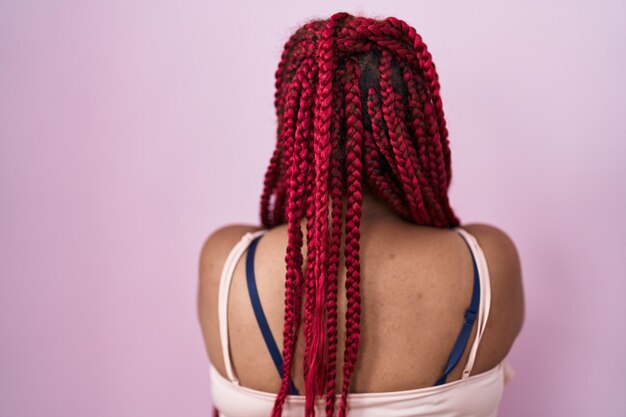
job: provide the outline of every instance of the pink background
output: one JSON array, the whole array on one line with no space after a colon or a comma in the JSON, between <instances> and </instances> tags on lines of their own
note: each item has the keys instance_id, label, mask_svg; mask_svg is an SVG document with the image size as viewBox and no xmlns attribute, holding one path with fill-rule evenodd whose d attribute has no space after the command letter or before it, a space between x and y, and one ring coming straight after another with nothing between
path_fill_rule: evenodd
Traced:
<instances>
[{"instance_id":1,"label":"pink background","mask_svg":"<svg viewBox=\"0 0 626 417\"><path fill-rule=\"evenodd\" d=\"M0 11L0 417L210 416L208 369L195 311L198 251L205 237L217 226L231 222L256 222L262 176L274 142L273 73L287 34L309 18L337 12L328 2L72 1L3 0ZM626 416L626 320L626 156L626 46L625 1L542 1L508 2L478 1L343 1L343 10L382 17L393 14L412 24L428 43L439 71L452 148L454 176L450 198L463 222L490 222L506 230L516 242L523 262L527 307L525 327L509 358L518 374L503 396L502 416Z\"/></svg>"}]
</instances>

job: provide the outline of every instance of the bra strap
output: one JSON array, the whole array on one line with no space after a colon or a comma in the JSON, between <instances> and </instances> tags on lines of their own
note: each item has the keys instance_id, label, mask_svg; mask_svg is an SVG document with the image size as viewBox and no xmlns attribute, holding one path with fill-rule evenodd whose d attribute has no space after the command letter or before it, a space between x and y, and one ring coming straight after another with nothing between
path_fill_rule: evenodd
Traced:
<instances>
[{"instance_id":1,"label":"bra strap","mask_svg":"<svg viewBox=\"0 0 626 417\"><path fill-rule=\"evenodd\" d=\"M435 386L445 383L447 376L457 365L467 345L473 326L477 314L479 309L481 287L478 269L471 246L470 251L472 257L473 269L474 273L472 298L469 306L466 310L462 327L450 354L446 368L442 376L436 381ZM466 237L461 232L460 234L467 245L469 247Z\"/></svg>"},{"instance_id":2,"label":"bra strap","mask_svg":"<svg viewBox=\"0 0 626 417\"><path fill-rule=\"evenodd\" d=\"M248 249L246 260L246 276L248 291L255 316L264 340L281 380L283 376L283 359L281 353L273 336L262 307L257 288L254 270L254 258L257 246L261 236L257 236L251 243ZM295 396L299 394L292 380L290 378L290 394Z\"/></svg>"},{"instance_id":3,"label":"bra strap","mask_svg":"<svg viewBox=\"0 0 626 417\"><path fill-rule=\"evenodd\" d=\"M480 343L486 327L489 315L491 302L491 289L490 276L485 255L477 240L473 235L461 228L456 229L465 236L474 255L479 273L481 292L481 300L478 313L477 333L469 353L468 360L461 377L463 379L469 377L472 370Z\"/></svg>"},{"instance_id":4,"label":"bra strap","mask_svg":"<svg viewBox=\"0 0 626 417\"><path fill-rule=\"evenodd\" d=\"M221 275L220 279L218 297L218 319L220 338L226 372L228 379L232 382L240 384L234 372L230 358L230 354L228 332L228 313L227 308L229 291L235 267L248 246L253 239L265 233L265 229L255 232L247 232L233 248L226 259Z\"/></svg>"}]
</instances>

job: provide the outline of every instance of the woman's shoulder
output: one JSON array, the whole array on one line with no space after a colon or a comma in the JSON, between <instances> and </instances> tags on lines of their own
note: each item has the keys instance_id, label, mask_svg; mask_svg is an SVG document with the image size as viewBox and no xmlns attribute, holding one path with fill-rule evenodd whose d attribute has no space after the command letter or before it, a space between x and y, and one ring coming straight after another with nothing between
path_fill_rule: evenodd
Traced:
<instances>
[{"instance_id":1,"label":"woman's shoulder","mask_svg":"<svg viewBox=\"0 0 626 417\"><path fill-rule=\"evenodd\" d=\"M511 236L499 227L485 223L473 223L461 226L461 228L467 231L477 239L480 246L486 252L488 247L493 253L494 251L500 256L506 258L506 260L519 264L519 255L515 244Z\"/></svg>"},{"instance_id":2,"label":"woman's shoulder","mask_svg":"<svg viewBox=\"0 0 626 417\"><path fill-rule=\"evenodd\" d=\"M500 286L505 286L511 291L519 291L521 297L522 282L521 259L516 244L510 235L500 228L493 225L482 223L472 223L461 227L475 237L479 245L484 252L493 285Z\"/></svg>"},{"instance_id":3,"label":"woman's shoulder","mask_svg":"<svg viewBox=\"0 0 626 417\"><path fill-rule=\"evenodd\" d=\"M204 241L200 250L199 259L199 271L200 289L206 289L206 291L216 290L226 260L229 254L235 246L243 237L247 233L255 232L262 229L262 227L244 224L230 224L218 228L208 235ZM201 303L203 294L201 293Z\"/></svg>"},{"instance_id":4,"label":"woman's shoulder","mask_svg":"<svg viewBox=\"0 0 626 417\"><path fill-rule=\"evenodd\" d=\"M218 324L217 310L219 281L224 264L229 253L237 243L246 233L253 232L261 229L261 227L242 224L230 224L219 228L212 232L203 242L199 256L199 277L197 307L197 311L210 361L225 376L225 366L218 341L220 340Z\"/></svg>"},{"instance_id":5,"label":"woman's shoulder","mask_svg":"<svg viewBox=\"0 0 626 417\"><path fill-rule=\"evenodd\" d=\"M522 328L525 312L520 257L514 239L500 227L484 223L463 224L459 227L474 237L485 256L491 289L489 318L480 345L472 375L490 370L507 356ZM468 247L456 232L447 229L425 228L407 229L406 235L401 236L403 254L414 253L413 257L403 256L404 263L399 267L406 270L424 269L427 265L431 265L432 271L415 280L406 280L408 293L417 294L421 292L430 296L415 304L416 315L426 316L430 312L436 312L441 316L446 315L448 328L452 328L456 320L455 316L448 317L446 313L460 308L465 310L468 294L471 294L472 270ZM463 367L458 367L451 375L451 379L459 378ZM447 326L441 319L437 321L436 327ZM427 328L425 332L434 332L433 328Z\"/></svg>"},{"instance_id":6,"label":"woman's shoulder","mask_svg":"<svg viewBox=\"0 0 626 417\"><path fill-rule=\"evenodd\" d=\"M246 224L230 224L219 227L209 234L205 240L203 246L203 251L206 249L210 250L219 249L224 246L228 247L228 243L232 242L234 244L243 237L245 233L253 232L264 229L261 227L256 225Z\"/></svg>"},{"instance_id":7,"label":"woman's shoulder","mask_svg":"<svg viewBox=\"0 0 626 417\"><path fill-rule=\"evenodd\" d=\"M221 269L225 260L230 252L237 243L246 233L255 232L264 228L258 226L246 224L229 224L218 228L208 235L204 242L200 251L200 256L201 272L208 270Z\"/></svg>"},{"instance_id":8,"label":"woman's shoulder","mask_svg":"<svg viewBox=\"0 0 626 417\"><path fill-rule=\"evenodd\" d=\"M517 247L512 237L506 232L500 228L489 224L476 223L462 226L462 228L474 236L485 254L491 282L492 298L492 312L490 316L485 334L485 343L494 346L498 346L507 352L512 346L513 342L522 329L525 313L525 304L522 279L521 261ZM490 327L499 329L494 332L489 332ZM510 341L503 344L501 340ZM492 338L500 340L488 340Z\"/></svg>"}]
</instances>

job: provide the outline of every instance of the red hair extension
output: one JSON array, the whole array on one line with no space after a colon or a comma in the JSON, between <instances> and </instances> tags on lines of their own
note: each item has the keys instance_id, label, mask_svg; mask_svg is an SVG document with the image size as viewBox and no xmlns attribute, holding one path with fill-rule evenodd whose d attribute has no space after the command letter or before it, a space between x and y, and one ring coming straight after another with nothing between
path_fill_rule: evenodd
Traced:
<instances>
[{"instance_id":1,"label":"red hair extension","mask_svg":"<svg viewBox=\"0 0 626 417\"><path fill-rule=\"evenodd\" d=\"M327 358L326 379L327 402L326 409L327 415L333 415L335 404L336 366L337 346L337 274L339 266L343 219L343 196L344 192L343 183L344 178L342 166L342 157L339 151L341 147L340 140L341 123L344 116L343 98L342 89L345 84L345 69L338 69L333 86L334 108L332 123L331 142L333 153L331 159L331 203L332 207L331 216L332 231L329 252L328 280L326 309L327 315L328 359Z\"/></svg>"},{"instance_id":2,"label":"red hair extension","mask_svg":"<svg viewBox=\"0 0 626 417\"><path fill-rule=\"evenodd\" d=\"M441 193L441 190L446 190L450 182L448 166L444 160L447 148L447 140L442 143L436 118L423 86L419 90L408 66L403 65L403 79L407 85L410 114L408 120L418 140L418 145L422 166L429 167L428 172L431 183L439 185L433 189L440 192L438 196L443 202L442 208L445 212L445 217L456 218L450 207L447 192Z\"/></svg>"},{"instance_id":3,"label":"red hair extension","mask_svg":"<svg viewBox=\"0 0 626 417\"><path fill-rule=\"evenodd\" d=\"M346 236L344 253L346 269L346 281L345 285L347 298L346 325L346 341L344 357L342 394L339 415L341 417L345 416L347 396L350 380L355 366L360 339L360 274L359 247L362 194L362 148L364 135L362 121L360 92L359 88L360 72L358 64L353 58L346 62L346 73L347 77L346 88L346 149L347 189Z\"/></svg>"},{"instance_id":4,"label":"red hair extension","mask_svg":"<svg viewBox=\"0 0 626 417\"><path fill-rule=\"evenodd\" d=\"M370 88L368 92L367 103L367 109L371 122L371 129L373 133L373 138L380 154L384 157L385 161L392 171L398 178L400 175L398 169L395 163L396 160L386 132L386 126L382 116L380 99L378 94L374 88Z\"/></svg>"},{"instance_id":5,"label":"red hair extension","mask_svg":"<svg viewBox=\"0 0 626 417\"><path fill-rule=\"evenodd\" d=\"M450 154L448 136L444 114L442 101L440 95L440 86L436 69L431 56L422 40L421 36L414 29L405 22L393 17L386 19L391 25L399 29L413 45L418 57L422 69L430 91L430 95L434 108L434 112L443 144L443 153L447 170L448 186L451 180L451 173Z\"/></svg>"},{"instance_id":6,"label":"red hair extension","mask_svg":"<svg viewBox=\"0 0 626 417\"><path fill-rule=\"evenodd\" d=\"M385 129L380 108L379 100L374 88L370 88L368 92L367 101L367 109L370 120L372 132L366 131L366 136L365 147L367 156L366 171L366 178L370 187L378 197L389 202L392 209L401 216L406 219L411 219L411 215L407 206L408 204L403 196L402 191L393 180L390 173L385 175L381 164L386 163L395 177L399 177L398 170L395 163L395 159L384 130Z\"/></svg>"},{"instance_id":7,"label":"red hair extension","mask_svg":"<svg viewBox=\"0 0 626 417\"><path fill-rule=\"evenodd\" d=\"M286 255L287 271L285 284L286 298L283 355L284 367L290 370L296 341L297 327L300 317L300 303L302 284L303 280L302 275L302 237L301 221L305 206L298 196L305 194L308 167L311 157L311 148L308 141L311 131L314 96L315 65L311 58L302 63L291 84L291 91L302 91L297 115L297 126L292 137L292 126L283 127L283 141L287 149L292 144L293 151L284 153L291 158L286 161L290 162L286 177L287 201L286 213L288 226L288 232L290 237ZM283 382L279 396L286 396L290 373L286 372L283 375ZM293 110L294 103L287 100L286 106ZM285 124L290 123L286 117Z\"/></svg>"},{"instance_id":8,"label":"red hair extension","mask_svg":"<svg viewBox=\"0 0 626 417\"><path fill-rule=\"evenodd\" d=\"M268 228L287 223L288 241L285 256L285 306L283 336L283 375L272 413L273 417L281 417L288 393L299 327L303 321L305 344L303 373L306 417L315 416L316 400L325 394L326 417L348 415L347 401L356 367L361 339L360 246L361 208L365 192L387 204L391 210L407 221L433 227L450 228L461 224L450 206L447 192L451 181L450 152L438 78L431 56L421 38L411 26L393 17L379 20L338 13L328 19L309 22L298 29L286 43L275 76L276 93L274 97L277 119L277 139L264 180L261 202L261 222ZM342 384L337 388L338 282L342 243L346 274L345 345L341 372ZM302 227L306 223L306 263L303 257L305 239ZM342 395L336 411L337 391Z\"/></svg>"},{"instance_id":9,"label":"red hair extension","mask_svg":"<svg viewBox=\"0 0 626 417\"><path fill-rule=\"evenodd\" d=\"M410 151L414 150L412 146L407 146L407 141L403 129L403 123L398 114L396 106L397 102L394 90L391 81L391 55L386 51L383 50L379 65L381 95L383 99L382 111L387 128L392 149L395 156L400 177L409 197L409 203L413 216L423 223L431 223L431 217L425 207L424 201L420 185L425 183L418 179L419 172L416 167L415 155Z\"/></svg>"},{"instance_id":10,"label":"red hair extension","mask_svg":"<svg viewBox=\"0 0 626 417\"><path fill-rule=\"evenodd\" d=\"M305 379L306 410L305 415L314 415L314 400L317 386L326 377L319 372L324 370L324 358L326 329L325 314L328 266L329 234L328 217L329 213L328 190L328 182L331 152L330 129L332 114L332 90L333 74L336 64L333 54L334 37L336 29L340 21L349 15L345 13L337 13L328 20L322 29L319 41L318 56L319 66L313 138L315 154L314 161L316 180L314 189L315 199L315 237L314 276L306 279L313 279L315 287L315 301L309 353L310 353L306 381Z\"/></svg>"}]
</instances>

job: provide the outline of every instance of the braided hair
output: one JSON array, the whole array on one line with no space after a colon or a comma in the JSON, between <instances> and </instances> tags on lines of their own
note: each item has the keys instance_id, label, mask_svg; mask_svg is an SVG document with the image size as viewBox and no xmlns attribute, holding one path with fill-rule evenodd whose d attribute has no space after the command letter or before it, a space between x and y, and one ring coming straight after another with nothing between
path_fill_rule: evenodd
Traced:
<instances>
[{"instance_id":1,"label":"braided hair","mask_svg":"<svg viewBox=\"0 0 626 417\"><path fill-rule=\"evenodd\" d=\"M285 310L283 337L283 377L271 417L281 417L293 368L295 346L302 313L305 339L304 368L306 416L314 416L316 396L326 394L326 417L335 414L337 353L337 276L343 238L347 297L344 361L339 416L345 417L350 382L355 366L360 340L360 270L359 251L361 208L364 192L370 192L408 222L449 229L460 224L449 204L447 192L451 179L450 153L437 73L427 48L419 34L404 21L391 17L380 20L337 13L328 19L309 22L297 30L286 43L275 76L275 105L278 123L277 142L266 173L261 201L261 222L268 228L287 223L288 245L286 251ZM305 266L302 252L304 241L302 221L306 223L307 257ZM344 197L348 200L344 214Z\"/></svg>"}]
</instances>

